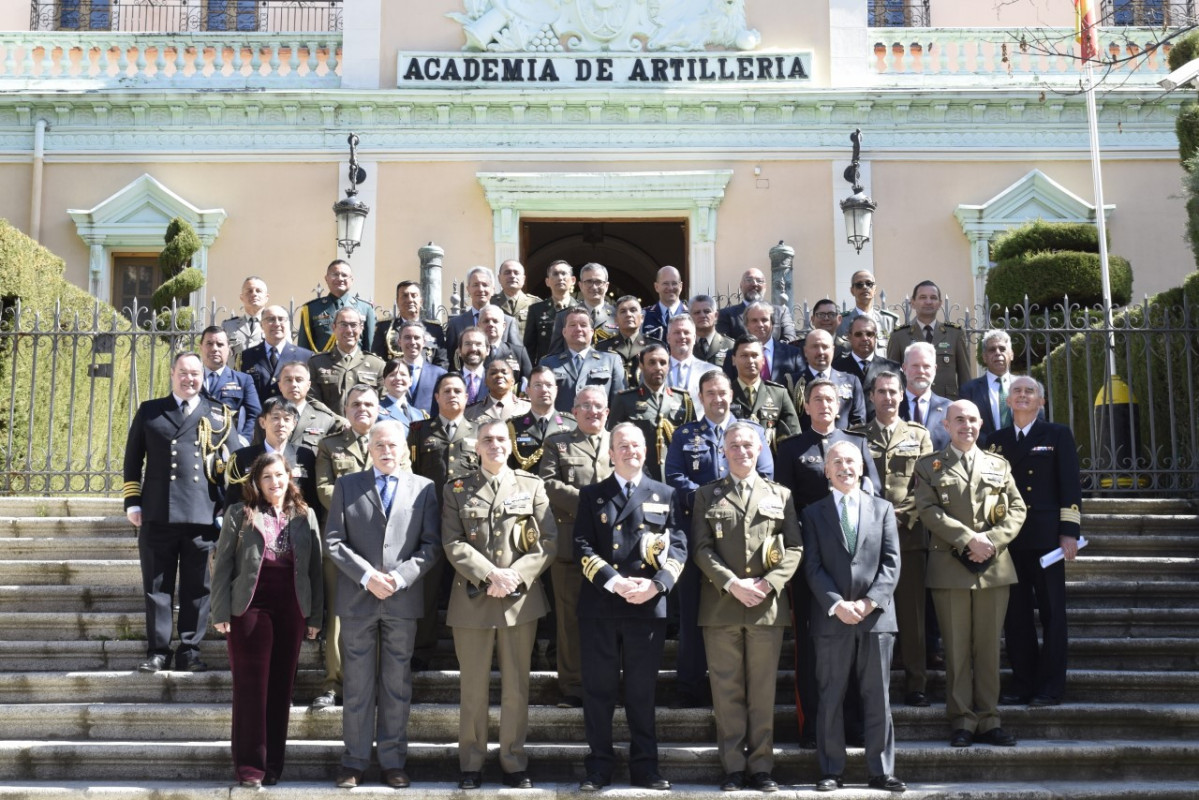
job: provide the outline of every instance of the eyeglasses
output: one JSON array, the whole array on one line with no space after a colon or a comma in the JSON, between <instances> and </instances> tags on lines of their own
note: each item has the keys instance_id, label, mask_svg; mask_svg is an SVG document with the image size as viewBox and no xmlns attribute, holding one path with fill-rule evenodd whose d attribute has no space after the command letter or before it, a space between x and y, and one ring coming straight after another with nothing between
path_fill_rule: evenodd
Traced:
<instances>
[{"instance_id":1,"label":"eyeglasses","mask_svg":"<svg viewBox=\"0 0 1199 800\"><path fill-rule=\"evenodd\" d=\"M608 281L600 279L589 279L582 281L583 284L591 286L597 286L604 285L608 283Z\"/></svg>"},{"instance_id":2,"label":"eyeglasses","mask_svg":"<svg viewBox=\"0 0 1199 800\"><path fill-rule=\"evenodd\" d=\"M359 329L363 327L361 323L357 322L347 322L344 321L336 323L338 327L349 329Z\"/></svg>"},{"instance_id":3,"label":"eyeglasses","mask_svg":"<svg viewBox=\"0 0 1199 800\"><path fill-rule=\"evenodd\" d=\"M578 404L576 407L583 411L592 412L602 412L606 410L606 406L595 404Z\"/></svg>"},{"instance_id":4,"label":"eyeglasses","mask_svg":"<svg viewBox=\"0 0 1199 800\"><path fill-rule=\"evenodd\" d=\"M838 316L838 312L832 311L834 312L817 312L813 313L813 318L824 319L833 319Z\"/></svg>"},{"instance_id":5,"label":"eyeglasses","mask_svg":"<svg viewBox=\"0 0 1199 800\"><path fill-rule=\"evenodd\" d=\"M857 289L870 288L875 287L875 282L871 281L857 281L852 284L853 288Z\"/></svg>"}]
</instances>

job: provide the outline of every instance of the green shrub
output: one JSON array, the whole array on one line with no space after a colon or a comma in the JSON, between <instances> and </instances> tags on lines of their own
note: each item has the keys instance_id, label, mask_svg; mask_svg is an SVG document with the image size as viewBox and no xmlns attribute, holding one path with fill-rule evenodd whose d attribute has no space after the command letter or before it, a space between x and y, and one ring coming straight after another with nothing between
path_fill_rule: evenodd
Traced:
<instances>
[{"instance_id":1,"label":"green shrub","mask_svg":"<svg viewBox=\"0 0 1199 800\"><path fill-rule=\"evenodd\" d=\"M1158 442L1157 464L1167 472L1194 468L1198 455L1186 444L1199 435L1199 421L1183 410L1193 407L1190 392L1191 354L1195 345L1187 331L1195 327L1199 306L1199 272L1193 272L1182 285L1114 314L1116 372L1127 384L1138 407L1139 427L1136 433L1140 442ZM1031 374L1046 385L1050 417L1072 427L1084 463L1097 455L1098 444L1092 442L1095 399L1103 389L1107 365L1107 337L1102 330L1091 329L1053 343L1043 361L1032 368ZM1189 320L1183 318L1184 296L1190 312ZM1092 312L1096 326L1103 322Z\"/></svg>"},{"instance_id":2,"label":"green shrub","mask_svg":"<svg viewBox=\"0 0 1199 800\"><path fill-rule=\"evenodd\" d=\"M166 245L159 255L158 261L164 275L168 278L173 277L189 264L192 257L201 248L202 244L194 229L187 221L177 217L170 221L164 239Z\"/></svg>"},{"instance_id":3,"label":"green shrub","mask_svg":"<svg viewBox=\"0 0 1199 800\"><path fill-rule=\"evenodd\" d=\"M1176 134L1179 142L1180 163L1189 171L1188 163L1199 151L1199 104L1192 102L1184 104L1175 121Z\"/></svg>"},{"instance_id":4,"label":"green shrub","mask_svg":"<svg viewBox=\"0 0 1199 800\"><path fill-rule=\"evenodd\" d=\"M1039 219L1031 223L1009 230L998 237L992 247L992 260L999 262L1020 257L1030 253L1048 251L1076 251L1099 253L1097 225L1087 223L1047 222Z\"/></svg>"},{"instance_id":5,"label":"green shrub","mask_svg":"<svg viewBox=\"0 0 1199 800\"><path fill-rule=\"evenodd\" d=\"M1100 258L1095 253L1070 251L1047 252L1043 251L1003 261L989 272L986 287L986 294L989 302L1006 309L1023 304L1026 296L1031 305L1054 308L1068 297L1071 303L1086 306L1102 304L1102 284ZM1132 271L1129 262L1120 256L1109 256L1109 273L1113 304L1119 306L1128 304L1132 293Z\"/></svg>"},{"instance_id":6,"label":"green shrub","mask_svg":"<svg viewBox=\"0 0 1199 800\"><path fill-rule=\"evenodd\" d=\"M1192 33L1175 41L1172 46L1167 58L1167 62L1171 71L1175 70L1199 56L1199 33Z\"/></svg>"},{"instance_id":7,"label":"green shrub","mask_svg":"<svg viewBox=\"0 0 1199 800\"><path fill-rule=\"evenodd\" d=\"M193 267L189 267L168 279L155 291L151 298L151 309L158 310L170 308L173 300L181 303L187 299L191 293L203 287L205 280L203 273Z\"/></svg>"},{"instance_id":8,"label":"green shrub","mask_svg":"<svg viewBox=\"0 0 1199 800\"><path fill-rule=\"evenodd\" d=\"M0 334L0 390L6 400L0 407L0 495L29 493L120 494L124 441L136 403L164 394L169 386L170 345L156 337L138 333L120 312L63 279L63 261L0 218L0 280L4 310L0 323ZM102 331L102 336L57 335L74 331ZM112 370L108 375L98 374L97 366Z\"/></svg>"}]
</instances>

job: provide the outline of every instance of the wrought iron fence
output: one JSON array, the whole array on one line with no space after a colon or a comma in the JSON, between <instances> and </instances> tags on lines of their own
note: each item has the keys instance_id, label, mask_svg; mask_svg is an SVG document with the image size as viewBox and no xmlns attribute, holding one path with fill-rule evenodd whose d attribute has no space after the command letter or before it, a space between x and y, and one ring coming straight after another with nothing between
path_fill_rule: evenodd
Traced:
<instances>
[{"instance_id":1,"label":"wrought iron fence","mask_svg":"<svg viewBox=\"0 0 1199 800\"><path fill-rule=\"evenodd\" d=\"M30 31L65 30L140 32L147 33L213 31L277 32L333 32L342 30L343 0L198 0L31 0Z\"/></svg>"},{"instance_id":2,"label":"wrought iron fence","mask_svg":"<svg viewBox=\"0 0 1199 800\"><path fill-rule=\"evenodd\" d=\"M930 14L930 0L869 0L869 27L931 27Z\"/></svg>"},{"instance_id":3,"label":"wrought iron fence","mask_svg":"<svg viewBox=\"0 0 1199 800\"><path fill-rule=\"evenodd\" d=\"M980 310L947 306L943 314L962 323L977 351L984 331L1001 326L1012 336L1016 354L1013 372L1032 374L1046 384L1048 418L1071 426L1078 442L1086 491L1092 494L1194 495L1199 488L1199 312L1180 292L1176 302L1149 301L1117 310L1109 328L1101 309L1072 307L1048 309L1006 309L985 317ZM169 362L174 351L194 349L203 326L229 318L229 311L214 304L198 312L193 328L150 331L130 324L140 309L120 313L100 304L89 312L38 314L18 306L0 309L0 494L119 494L124 445L128 426L139 403L169 391ZM795 307L796 325L804 328L811 309L806 300ZM912 318L907 302L893 308L905 322ZM736 302L736 291L727 291L720 299ZM449 310L441 307L436 314L444 319Z\"/></svg>"},{"instance_id":4,"label":"wrought iron fence","mask_svg":"<svg viewBox=\"0 0 1199 800\"><path fill-rule=\"evenodd\" d=\"M1136 26L1161 27L1195 25L1199 18L1196 14L1196 5L1194 0L1102 0L1100 7L1100 17L1098 24L1108 26Z\"/></svg>"}]
</instances>

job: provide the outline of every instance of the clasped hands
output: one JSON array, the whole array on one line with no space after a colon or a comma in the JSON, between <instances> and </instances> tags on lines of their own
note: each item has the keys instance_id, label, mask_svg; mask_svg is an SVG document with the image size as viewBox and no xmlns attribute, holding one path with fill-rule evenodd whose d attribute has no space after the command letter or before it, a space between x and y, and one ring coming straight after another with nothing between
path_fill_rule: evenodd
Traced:
<instances>
[{"instance_id":1,"label":"clasped hands","mask_svg":"<svg viewBox=\"0 0 1199 800\"><path fill-rule=\"evenodd\" d=\"M873 611L872 604L864 599L854 601L839 601L834 607L834 613L839 620L846 624L855 625L866 619Z\"/></svg>"},{"instance_id":2,"label":"clasped hands","mask_svg":"<svg viewBox=\"0 0 1199 800\"><path fill-rule=\"evenodd\" d=\"M970 560L976 563L982 563L996 554L996 548L985 534L976 532L967 546L968 553Z\"/></svg>"},{"instance_id":3,"label":"clasped hands","mask_svg":"<svg viewBox=\"0 0 1199 800\"><path fill-rule=\"evenodd\" d=\"M654 598L659 594L657 586L650 578L622 577L616 580L613 585L613 591L628 602L635 605L643 604Z\"/></svg>"},{"instance_id":4,"label":"clasped hands","mask_svg":"<svg viewBox=\"0 0 1199 800\"><path fill-rule=\"evenodd\" d=\"M488 597L499 598L507 597L518 589L522 581L520 575L514 570L506 568L495 568L488 574L486 588Z\"/></svg>"},{"instance_id":5,"label":"clasped hands","mask_svg":"<svg viewBox=\"0 0 1199 800\"><path fill-rule=\"evenodd\" d=\"M764 601L773 589L763 578L744 578L733 580L728 587L729 592L746 607L752 608Z\"/></svg>"},{"instance_id":6,"label":"clasped hands","mask_svg":"<svg viewBox=\"0 0 1199 800\"><path fill-rule=\"evenodd\" d=\"M399 590L398 584L393 576L389 574L376 571L374 571L368 580L366 587L374 596L381 600L385 600Z\"/></svg>"}]
</instances>

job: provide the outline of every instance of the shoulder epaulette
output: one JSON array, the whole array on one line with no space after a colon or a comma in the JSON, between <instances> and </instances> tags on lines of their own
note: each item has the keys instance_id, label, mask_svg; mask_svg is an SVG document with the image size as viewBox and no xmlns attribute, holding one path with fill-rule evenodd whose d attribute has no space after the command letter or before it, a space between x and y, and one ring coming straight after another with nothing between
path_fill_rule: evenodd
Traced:
<instances>
[{"instance_id":1,"label":"shoulder epaulette","mask_svg":"<svg viewBox=\"0 0 1199 800\"><path fill-rule=\"evenodd\" d=\"M954 329L961 329L961 324L947 321L942 323L943 327Z\"/></svg>"}]
</instances>

